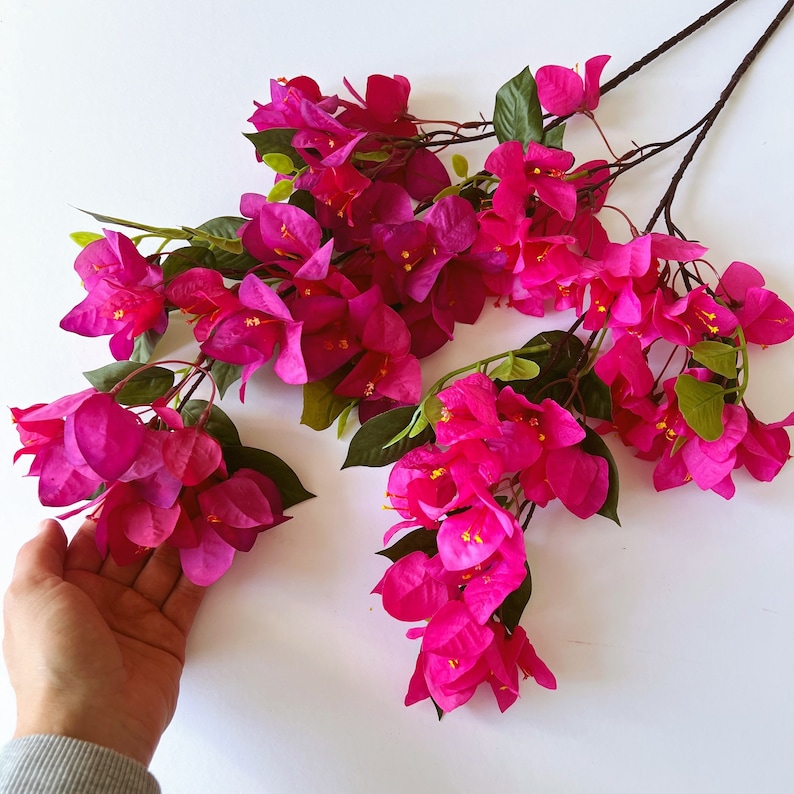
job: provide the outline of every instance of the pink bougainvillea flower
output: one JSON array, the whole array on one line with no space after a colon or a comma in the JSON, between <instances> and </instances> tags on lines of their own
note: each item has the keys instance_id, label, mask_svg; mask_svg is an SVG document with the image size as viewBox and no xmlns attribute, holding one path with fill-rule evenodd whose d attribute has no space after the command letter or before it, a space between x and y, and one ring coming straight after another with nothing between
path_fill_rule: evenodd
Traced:
<instances>
[{"instance_id":1,"label":"pink bougainvillea flower","mask_svg":"<svg viewBox=\"0 0 794 794\"><path fill-rule=\"evenodd\" d=\"M197 485L206 479L217 470L221 462L222 454L220 443L199 426L192 426L175 430L167 434L163 442L162 453L164 463L169 472L187 486Z\"/></svg>"},{"instance_id":2,"label":"pink bougainvillea flower","mask_svg":"<svg viewBox=\"0 0 794 794\"><path fill-rule=\"evenodd\" d=\"M321 245L322 230L318 222L302 209L285 203L270 202L262 195L247 193L241 197L241 214L252 219L242 225L238 232L247 251L265 264L277 264L291 275L305 279L320 280L327 276L333 245L331 240Z\"/></svg>"},{"instance_id":3,"label":"pink bougainvillea flower","mask_svg":"<svg viewBox=\"0 0 794 794\"><path fill-rule=\"evenodd\" d=\"M575 182L565 180L566 173L573 164L573 155L569 152L549 148L535 142L530 142L525 153L522 144L517 141L508 141L499 145L486 159L484 167L501 179L493 197L493 208L496 213L510 222L518 224L525 218L528 200L535 192L541 201L556 211L566 220L572 220L575 214L577 202L577 192Z\"/></svg>"},{"instance_id":4,"label":"pink bougainvillea flower","mask_svg":"<svg viewBox=\"0 0 794 794\"><path fill-rule=\"evenodd\" d=\"M395 311L380 301L380 292L376 289L349 301L351 326L359 338L361 346L365 352L352 370L333 391L342 396L370 398L386 397L402 404L416 403L421 395L421 372L418 361L410 352L410 335L404 322Z\"/></svg>"},{"instance_id":5,"label":"pink bougainvillea flower","mask_svg":"<svg viewBox=\"0 0 794 794\"><path fill-rule=\"evenodd\" d=\"M280 349L274 365L274 371L285 383L300 384L307 382L307 373L300 350L300 339L302 324L294 321L287 307L275 291L265 284L255 274L249 274L242 281L239 292L239 299L243 308L231 314L217 324L211 337L202 344L201 348L204 353L225 362L242 365L243 396L245 385L253 372L265 363L273 356L277 344Z\"/></svg>"},{"instance_id":6,"label":"pink bougainvillea flower","mask_svg":"<svg viewBox=\"0 0 794 794\"><path fill-rule=\"evenodd\" d=\"M381 594L384 609L395 619L403 621L417 621L428 620L447 602L454 599L458 593L457 587L442 582L432 577L428 572L426 564L429 559L428 555L420 550L410 553L390 566L372 593Z\"/></svg>"},{"instance_id":7,"label":"pink bougainvillea flower","mask_svg":"<svg viewBox=\"0 0 794 794\"><path fill-rule=\"evenodd\" d=\"M105 481L113 481L123 474L133 463L143 443L145 427L137 415L118 404L110 394L100 393L89 397L74 411L74 436L77 445L87 464Z\"/></svg>"},{"instance_id":8,"label":"pink bougainvillea flower","mask_svg":"<svg viewBox=\"0 0 794 794\"><path fill-rule=\"evenodd\" d=\"M599 83L602 71L611 56L607 55L600 55L586 60L584 82L577 71L562 66L548 65L538 69L535 76L540 103L548 111L558 116L567 116L573 113L596 110L600 97Z\"/></svg>"},{"instance_id":9,"label":"pink bougainvillea flower","mask_svg":"<svg viewBox=\"0 0 794 794\"><path fill-rule=\"evenodd\" d=\"M748 416L747 432L737 448L736 465L745 467L756 480L767 482L773 480L790 458L790 449L791 443L789 435L785 428L794 425L794 412L781 421L767 424L760 422L752 415Z\"/></svg>"},{"instance_id":10,"label":"pink bougainvillea flower","mask_svg":"<svg viewBox=\"0 0 794 794\"><path fill-rule=\"evenodd\" d=\"M398 75L391 77L375 73L367 78L365 97L361 97L345 79L345 85L354 97L359 101L360 105L341 99L340 104L345 108L337 117L339 121L347 126L398 137L413 137L417 131L416 124L408 113L408 100L410 92L410 83L404 76Z\"/></svg>"},{"instance_id":11,"label":"pink bougainvillea flower","mask_svg":"<svg viewBox=\"0 0 794 794\"><path fill-rule=\"evenodd\" d=\"M350 129L316 105L305 100L300 105L301 123L291 142L309 164L319 168L340 166L350 158L357 145L368 133L364 131Z\"/></svg>"},{"instance_id":12,"label":"pink bougainvillea flower","mask_svg":"<svg viewBox=\"0 0 794 794\"><path fill-rule=\"evenodd\" d=\"M280 496L273 481L252 469L240 469L228 479L214 484L183 501L183 515L181 522L190 524L190 529L184 528L178 542L172 537L172 544L179 548L182 567L190 581L203 586L209 585L221 577L231 565L236 550L250 550L258 534L287 520L282 511Z\"/></svg>"},{"instance_id":13,"label":"pink bougainvillea flower","mask_svg":"<svg viewBox=\"0 0 794 794\"><path fill-rule=\"evenodd\" d=\"M465 605L459 601L451 601L439 610L422 633L422 646L405 700L406 706L431 697L443 712L453 710L468 701L482 682L490 684L502 712L514 702L518 695L518 669L527 677L531 674L539 685L549 688L556 688L556 681L546 665L538 657L520 626L509 637L503 625L492 621L481 627L473 619Z\"/></svg>"},{"instance_id":14,"label":"pink bougainvillea flower","mask_svg":"<svg viewBox=\"0 0 794 794\"><path fill-rule=\"evenodd\" d=\"M493 381L482 373L474 373L453 383L438 393L438 398L443 404L442 414L436 426L436 436L439 443L445 445L475 438L487 438L500 435L499 419L496 408L497 389Z\"/></svg>"},{"instance_id":15,"label":"pink bougainvillea flower","mask_svg":"<svg viewBox=\"0 0 794 794\"><path fill-rule=\"evenodd\" d=\"M301 76L288 80L270 80L271 102L264 104L256 103L257 109L249 120L259 131L276 128L288 129L299 128L304 124L301 112L301 106L304 101L313 103L330 115L337 111L339 102L337 96L324 96L316 82L307 76Z\"/></svg>"},{"instance_id":16,"label":"pink bougainvillea flower","mask_svg":"<svg viewBox=\"0 0 794 794\"><path fill-rule=\"evenodd\" d=\"M719 336L729 336L736 328L737 318L730 310L721 305L708 294L704 285L689 291L684 297L668 303L666 290L657 291L654 304L653 319L654 326L663 338L676 345L691 346L704 339Z\"/></svg>"},{"instance_id":17,"label":"pink bougainvillea flower","mask_svg":"<svg viewBox=\"0 0 794 794\"><path fill-rule=\"evenodd\" d=\"M794 337L794 311L773 292L764 288L765 281L761 273L751 266L742 262L732 262L722 276L716 292L719 297L726 301L733 310L748 342L764 345L777 344Z\"/></svg>"},{"instance_id":18,"label":"pink bougainvillea flower","mask_svg":"<svg viewBox=\"0 0 794 794\"><path fill-rule=\"evenodd\" d=\"M202 342L209 337L215 325L234 312L242 308L236 293L225 286L221 273L215 270L195 267L179 275L166 287L166 298L174 305L180 309L182 313L195 315L188 322L193 325L194 335L197 341Z\"/></svg>"},{"instance_id":19,"label":"pink bougainvillea flower","mask_svg":"<svg viewBox=\"0 0 794 794\"><path fill-rule=\"evenodd\" d=\"M105 237L91 242L80 252L75 261L74 266L86 289L90 292L102 279L108 279L117 284L154 286L162 281L159 268L149 263L140 253L131 239L121 233L109 230L103 230Z\"/></svg>"}]
</instances>

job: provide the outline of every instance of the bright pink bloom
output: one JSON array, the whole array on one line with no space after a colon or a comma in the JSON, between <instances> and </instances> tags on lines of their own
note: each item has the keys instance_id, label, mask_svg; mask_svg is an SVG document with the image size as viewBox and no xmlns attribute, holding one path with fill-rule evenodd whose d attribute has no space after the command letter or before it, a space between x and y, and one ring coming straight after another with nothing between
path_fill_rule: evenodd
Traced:
<instances>
[{"instance_id":1,"label":"bright pink bloom","mask_svg":"<svg viewBox=\"0 0 794 794\"><path fill-rule=\"evenodd\" d=\"M577 195L575 182L565 180L566 173L573 164L573 155L565 151L548 148L536 142L530 142L525 154L522 144L517 141L508 141L499 145L486 159L485 168L501 178L493 198L493 207L495 212L510 222L518 224L525 218L529 198L536 193L539 200L558 212L565 220L573 220L577 203Z\"/></svg>"},{"instance_id":2,"label":"bright pink bloom","mask_svg":"<svg viewBox=\"0 0 794 794\"><path fill-rule=\"evenodd\" d=\"M794 311L773 292L764 288L765 281L761 273L751 266L741 262L733 262L726 270L721 279L717 289L717 295L726 301L732 308L748 342L764 345L778 344L794 336Z\"/></svg>"},{"instance_id":3,"label":"bright pink bloom","mask_svg":"<svg viewBox=\"0 0 794 794\"><path fill-rule=\"evenodd\" d=\"M194 335L197 341L203 342L210 336L214 326L226 317L242 308L236 293L225 286L221 272L199 267L190 269L174 278L166 289L166 297L174 305L180 309L183 314L191 314L195 316L189 322L194 325Z\"/></svg>"},{"instance_id":4,"label":"bright pink bloom","mask_svg":"<svg viewBox=\"0 0 794 794\"><path fill-rule=\"evenodd\" d=\"M274 371L285 383L300 384L307 382L307 375L300 349L301 323L294 321L287 307L275 291L265 284L255 274L249 274L242 281L239 292L239 299L243 308L231 314L217 324L211 337L202 344L201 348L204 353L222 361L243 366L241 395L250 376L273 356L277 344L280 348L274 366Z\"/></svg>"},{"instance_id":5,"label":"bright pink bloom","mask_svg":"<svg viewBox=\"0 0 794 794\"><path fill-rule=\"evenodd\" d=\"M320 88L314 80L305 76L300 76L287 81L270 80L271 102L264 105L256 103L257 109L249 120L260 131L276 128L297 128L302 126L304 122L301 112L302 101L313 103L326 112L332 114L338 109L338 98L334 96L327 97L322 95Z\"/></svg>"},{"instance_id":6,"label":"bright pink bloom","mask_svg":"<svg viewBox=\"0 0 794 794\"><path fill-rule=\"evenodd\" d=\"M666 291L660 290L656 293L653 314L653 324L661 336L671 343L690 347L706 338L712 338L716 336L729 336L736 328L737 318L731 311L718 303L706 292L706 286L701 286L687 292L685 296L671 303L666 300Z\"/></svg>"},{"instance_id":7,"label":"bright pink bloom","mask_svg":"<svg viewBox=\"0 0 794 794\"><path fill-rule=\"evenodd\" d=\"M377 74L368 76L365 97L361 97L345 79L345 85L354 97L360 102L360 106L348 101L340 100L344 109L337 117L339 121L347 126L398 137L411 137L416 134L417 128L408 111L408 100L410 92L410 82L401 75L388 76Z\"/></svg>"},{"instance_id":8,"label":"bright pink bloom","mask_svg":"<svg viewBox=\"0 0 794 794\"><path fill-rule=\"evenodd\" d=\"M744 466L755 479L768 482L774 479L780 471L782 467L790 458L790 439L785 427L794 425L794 413L790 413L783 421L767 424L760 422L752 415L748 416L747 431L737 449L737 466Z\"/></svg>"},{"instance_id":9,"label":"bright pink bloom","mask_svg":"<svg viewBox=\"0 0 794 794\"><path fill-rule=\"evenodd\" d=\"M442 416L436 427L436 438L440 444L447 445L474 438L488 438L500 435L499 420L496 408L496 387L492 380L481 373L475 373L454 382L439 393L438 398L443 404Z\"/></svg>"},{"instance_id":10,"label":"bright pink bloom","mask_svg":"<svg viewBox=\"0 0 794 794\"><path fill-rule=\"evenodd\" d=\"M538 92L538 97L544 109L558 116L566 116L577 112L592 111L597 108L600 97L599 83L602 70L611 57L607 55L600 55L586 60L584 83L577 71L560 66L550 65L539 68L535 76Z\"/></svg>"}]
</instances>

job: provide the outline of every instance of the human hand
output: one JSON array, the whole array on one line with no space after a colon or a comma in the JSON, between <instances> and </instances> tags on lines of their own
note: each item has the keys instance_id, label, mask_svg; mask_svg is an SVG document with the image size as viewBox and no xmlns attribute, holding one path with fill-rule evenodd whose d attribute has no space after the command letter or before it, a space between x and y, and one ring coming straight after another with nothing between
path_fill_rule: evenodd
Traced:
<instances>
[{"instance_id":1,"label":"human hand","mask_svg":"<svg viewBox=\"0 0 794 794\"><path fill-rule=\"evenodd\" d=\"M94 522L86 521L69 544L59 523L49 519L41 524L40 533L21 548L4 604L5 635L3 649L9 675L17 697L17 724L15 737L36 734L65 735L106 746L148 765L160 738L175 712L187 636L205 590L189 582L181 571L177 550L163 545L131 566L119 567L109 557L103 561L94 542Z\"/></svg>"}]
</instances>

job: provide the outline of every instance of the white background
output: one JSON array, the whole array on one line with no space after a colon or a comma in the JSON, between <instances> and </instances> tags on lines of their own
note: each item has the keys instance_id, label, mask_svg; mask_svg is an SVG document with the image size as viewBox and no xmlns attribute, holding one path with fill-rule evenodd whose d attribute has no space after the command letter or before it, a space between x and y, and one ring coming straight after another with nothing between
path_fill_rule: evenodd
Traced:
<instances>
[{"instance_id":1,"label":"white background","mask_svg":"<svg viewBox=\"0 0 794 794\"><path fill-rule=\"evenodd\" d=\"M583 523L554 507L539 513L526 536L536 590L522 623L560 682L556 693L525 683L519 703L502 716L486 691L439 723L429 702L406 709L401 703L418 649L369 593L386 566L376 552L391 515L381 510L386 470L339 470L346 444L299 426L300 394L263 373L251 384L244 408L231 393L224 402L248 444L268 448L291 463L318 498L293 509L294 519L267 534L209 594L192 636L179 709L151 767L167 792L462 792L490 790L549 792L790 792L794 778L794 544L791 467L769 486L737 475L738 495L730 502L691 486L657 496L650 483L651 468L612 443L622 472L621 527L598 518ZM266 192L273 180L242 136L255 99L267 102L268 78L310 73L327 92L343 91L342 76L362 88L369 73L405 74L413 84L411 108L418 116L469 119L491 115L495 90L526 65L573 65L599 53L612 53L607 79L710 7L709 0L514 1L286 3L193 0L120 2L0 0L0 254L2 261L0 356L3 406L26 406L84 388L81 372L110 361L105 339L88 340L59 331L57 322L84 294L70 265L78 250L66 235L98 226L73 206L162 225L197 224L217 215L236 213L242 191ZM781 297L794 301L791 243L794 25L791 19L752 68L680 189L674 216L688 235L708 245L718 268L737 258L758 266ZM606 98L598 115L616 149L673 136L703 114L783 0L744 0L718 21ZM44 515L23 465L10 466L17 439L9 421L1 425L0 588L8 582L15 551ZM428 379L472 359L518 345L540 329L568 325L569 318L534 323L496 309L427 364ZM794 409L791 345L757 352L748 397L760 420L776 421ZM673 155L632 173L613 197L642 229L677 162ZM570 126L580 161L603 152L593 134L580 119ZM0 737L13 731L13 696L4 674L0 678ZM190 354L188 332L168 340L163 352ZM479 168L484 150L469 156Z\"/></svg>"}]
</instances>

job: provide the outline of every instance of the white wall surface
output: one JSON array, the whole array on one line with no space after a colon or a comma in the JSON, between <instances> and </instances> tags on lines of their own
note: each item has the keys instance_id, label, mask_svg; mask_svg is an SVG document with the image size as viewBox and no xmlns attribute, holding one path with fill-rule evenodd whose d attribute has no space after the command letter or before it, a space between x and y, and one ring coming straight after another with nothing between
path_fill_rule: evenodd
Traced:
<instances>
[{"instance_id":1,"label":"white wall surface","mask_svg":"<svg viewBox=\"0 0 794 794\"><path fill-rule=\"evenodd\" d=\"M417 650L369 592L386 566L376 552L391 516L380 509L387 470L339 470L346 444L299 426L300 394L260 373L243 408L231 393L224 402L247 442L284 456L319 497L293 509L294 520L272 531L211 590L191 638L180 706L151 767L167 793L345 792L632 792L788 792L794 784L794 574L793 467L768 486L737 475L738 495L730 503L693 487L656 495L647 466L612 444L622 472L621 527L597 518L584 523L550 507L526 534L536 592L521 622L559 679L558 692L527 684L518 703L502 716L486 692L439 723L429 702L406 709L401 703ZM267 101L268 78L307 73L329 92L342 91L343 75L360 87L369 73L404 73L413 83L412 108L417 115L467 119L491 115L495 90L526 65L573 64L599 53L613 54L606 79L706 10L710 0L538 2L534 0L268 3L187 1L0 0L0 379L4 407L47 401L85 386L80 373L109 362L105 339L88 340L59 331L58 321L83 295L71 265L77 250L67 233L98 226L74 206L165 225L192 224L236 211L240 193L267 190L272 180L241 135L255 99ZM757 265L784 300L794 301L791 241L794 20L788 21L746 77L680 189L674 212L685 232L709 246L711 260L722 268L735 258ZM606 98L598 116L617 148L668 138L701 116L783 0L743 0L718 21ZM15 551L48 512L37 504L35 483L10 463L18 441L9 421L0 424L0 588L9 581ZM428 379L468 360L516 345L551 324L495 310L427 364ZM794 409L794 358L791 345L757 352L748 398L759 419L774 422ZM674 155L632 173L613 197L643 227L676 165ZM0 677L0 738L13 731L13 695L4 673ZM601 151L592 133L579 121L570 126L584 159ZM175 335L168 350L187 349L188 335Z\"/></svg>"}]
</instances>

